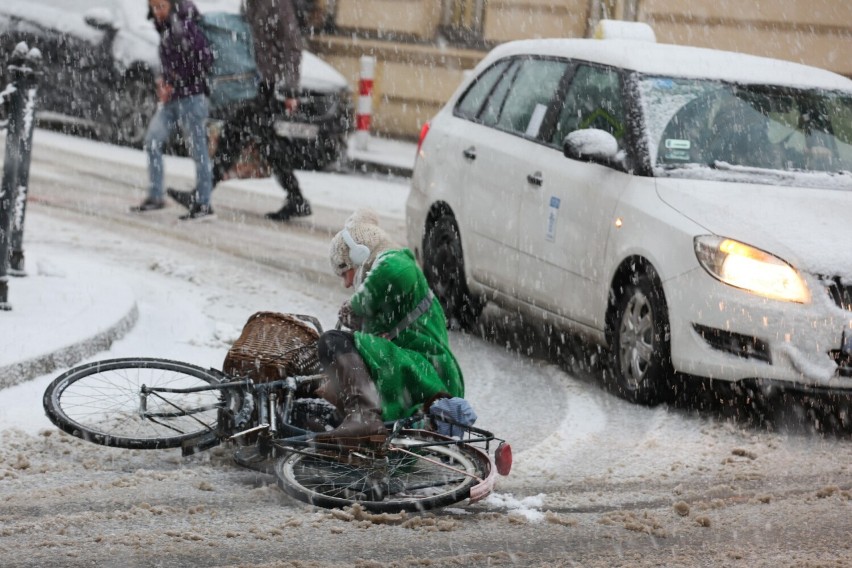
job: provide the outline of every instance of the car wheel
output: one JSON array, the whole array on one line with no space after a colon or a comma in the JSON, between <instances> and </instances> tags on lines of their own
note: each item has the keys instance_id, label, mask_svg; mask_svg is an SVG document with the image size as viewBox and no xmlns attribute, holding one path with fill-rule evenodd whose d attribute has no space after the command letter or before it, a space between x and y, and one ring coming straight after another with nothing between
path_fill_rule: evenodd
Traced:
<instances>
[{"instance_id":1,"label":"car wheel","mask_svg":"<svg viewBox=\"0 0 852 568\"><path fill-rule=\"evenodd\" d=\"M123 89L118 93L114 110L115 116L108 139L114 143L138 148L142 148L149 123L157 109L157 103L153 80L148 73L136 73L126 77Z\"/></svg>"},{"instance_id":2,"label":"car wheel","mask_svg":"<svg viewBox=\"0 0 852 568\"><path fill-rule=\"evenodd\" d=\"M664 296L661 290L652 277L646 274L633 274L620 295L615 299L616 307L612 324L612 386L620 396L635 403L653 405L662 402L671 373L669 334L670 330Z\"/></svg>"},{"instance_id":3,"label":"car wheel","mask_svg":"<svg viewBox=\"0 0 852 568\"><path fill-rule=\"evenodd\" d=\"M439 300L445 312L450 328L472 329L482 310L484 303L470 294L465 279L463 255L459 233L455 220L449 216L441 216L428 228L424 242L424 272L431 288Z\"/></svg>"}]
</instances>

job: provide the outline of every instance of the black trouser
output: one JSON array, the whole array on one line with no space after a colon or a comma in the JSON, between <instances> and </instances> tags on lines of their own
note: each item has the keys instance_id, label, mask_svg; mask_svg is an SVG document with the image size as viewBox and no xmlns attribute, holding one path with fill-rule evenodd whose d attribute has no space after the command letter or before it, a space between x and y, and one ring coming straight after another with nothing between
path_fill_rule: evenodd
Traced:
<instances>
[{"instance_id":1,"label":"black trouser","mask_svg":"<svg viewBox=\"0 0 852 568\"><path fill-rule=\"evenodd\" d=\"M274 98L274 87L261 83L256 98L233 111L225 122L213 159L213 185L218 184L238 160L243 149L250 141L256 141L261 156L271 167L278 182L287 192L291 200L303 198L298 181L293 172L292 161L293 152L289 149L290 141L277 136L274 129L275 114L274 109L279 104L283 109L283 103Z\"/></svg>"},{"instance_id":2,"label":"black trouser","mask_svg":"<svg viewBox=\"0 0 852 568\"><path fill-rule=\"evenodd\" d=\"M338 330L330 330L323 333L319 338L317 343L318 357L323 369L327 369L334 361L337 355L348 353L357 353L357 349L355 345L354 334L350 332Z\"/></svg>"}]
</instances>

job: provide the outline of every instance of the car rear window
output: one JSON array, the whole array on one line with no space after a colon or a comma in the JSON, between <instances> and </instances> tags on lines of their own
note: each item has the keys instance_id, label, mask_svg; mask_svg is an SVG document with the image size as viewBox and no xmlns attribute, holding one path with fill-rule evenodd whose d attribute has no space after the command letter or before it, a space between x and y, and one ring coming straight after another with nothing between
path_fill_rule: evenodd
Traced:
<instances>
[{"instance_id":1,"label":"car rear window","mask_svg":"<svg viewBox=\"0 0 852 568\"><path fill-rule=\"evenodd\" d=\"M510 60L506 59L498 62L483 72L461 98L456 108L456 115L473 120L478 116L486 99L496 83L502 77L510 63Z\"/></svg>"}]
</instances>

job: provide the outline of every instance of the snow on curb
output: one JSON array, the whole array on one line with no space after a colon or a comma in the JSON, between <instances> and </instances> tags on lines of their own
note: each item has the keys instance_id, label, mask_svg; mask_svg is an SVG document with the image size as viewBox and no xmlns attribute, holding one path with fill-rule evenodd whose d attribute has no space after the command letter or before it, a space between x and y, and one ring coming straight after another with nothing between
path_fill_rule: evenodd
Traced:
<instances>
[{"instance_id":1,"label":"snow on curb","mask_svg":"<svg viewBox=\"0 0 852 568\"><path fill-rule=\"evenodd\" d=\"M138 310L135 304L129 312L112 327L90 338L31 359L5 366L0 368L0 389L6 388L52 372L58 369L70 367L81 361L98 353L109 349L114 341L122 338L135 324L138 318Z\"/></svg>"},{"instance_id":2,"label":"snow on curb","mask_svg":"<svg viewBox=\"0 0 852 568\"><path fill-rule=\"evenodd\" d=\"M11 311L0 312L0 325L4 331L0 344L0 390L74 364L110 347L114 341L124 336L136 323L139 315L133 291L124 281L110 273L109 269L71 255L56 256L56 253L36 247L35 262L31 261L30 248L28 252L28 264L35 267L27 277L11 279L9 289L9 303L12 307Z\"/></svg>"}]
</instances>

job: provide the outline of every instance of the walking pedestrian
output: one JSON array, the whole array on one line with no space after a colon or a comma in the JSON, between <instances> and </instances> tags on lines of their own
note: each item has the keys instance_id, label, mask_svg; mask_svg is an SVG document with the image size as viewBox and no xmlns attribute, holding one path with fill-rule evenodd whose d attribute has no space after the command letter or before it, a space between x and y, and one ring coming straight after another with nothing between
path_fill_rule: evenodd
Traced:
<instances>
[{"instance_id":1,"label":"walking pedestrian","mask_svg":"<svg viewBox=\"0 0 852 568\"><path fill-rule=\"evenodd\" d=\"M212 188L212 169L208 149L206 124L208 109L206 77L214 58L205 37L198 24L200 17L199 11L191 0L149 0L148 18L152 20L160 37L159 53L162 71L156 82L159 106L149 125L144 145L148 160L149 192L145 200L131 210L138 212L162 209L165 205L163 187L164 164L163 149L177 126L181 127L190 147L190 151L195 163L198 196L186 215L180 216L181 220L211 219L215 216L209 200Z\"/></svg>"},{"instance_id":2,"label":"walking pedestrian","mask_svg":"<svg viewBox=\"0 0 852 568\"><path fill-rule=\"evenodd\" d=\"M303 40L292 0L243 0L243 14L252 30L259 81L257 96L234 111L226 121L213 160L213 186L222 181L239 157L245 145L252 139L258 140L261 156L271 165L274 176L287 194L283 208L266 214L266 218L277 221L286 221L295 216L311 215L310 203L303 197L298 180L293 172L293 151L290 141L275 134L275 110L282 106L276 95L276 86L284 98L283 105L286 113L294 113L297 108ZM200 197L199 191L183 191L169 188L168 194L179 203L190 209Z\"/></svg>"}]
</instances>

